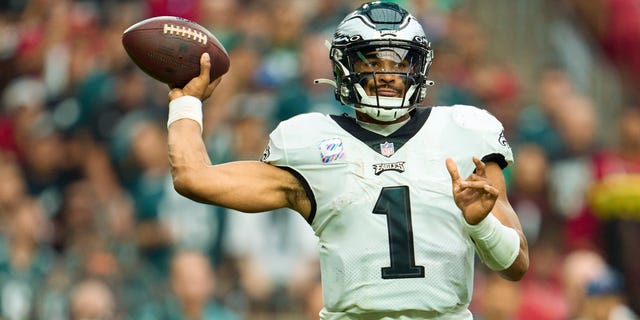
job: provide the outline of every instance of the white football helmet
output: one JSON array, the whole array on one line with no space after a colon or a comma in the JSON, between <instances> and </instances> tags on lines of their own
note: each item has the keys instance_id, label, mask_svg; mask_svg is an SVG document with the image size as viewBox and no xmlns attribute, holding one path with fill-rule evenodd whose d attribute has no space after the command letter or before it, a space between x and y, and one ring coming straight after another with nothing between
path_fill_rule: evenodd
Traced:
<instances>
[{"instance_id":1,"label":"white football helmet","mask_svg":"<svg viewBox=\"0 0 640 320\"><path fill-rule=\"evenodd\" d=\"M338 101L368 115L377 120L387 122L395 120L406 114L426 98L426 86L434 84L426 78L434 55L422 27L416 18L395 3L377 1L364 4L345 18L337 27L330 48L330 57L333 66L334 80L320 79L315 83L328 83L335 86L335 96ZM394 74L404 81L404 97L392 97L379 95L369 96L365 90L365 84L383 74ZM406 66L401 70L381 70L369 72L356 72L355 63L368 62L366 57L378 52L390 52ZM376 93L379 83L375 83Z\"/></svg>"}]
</instances>

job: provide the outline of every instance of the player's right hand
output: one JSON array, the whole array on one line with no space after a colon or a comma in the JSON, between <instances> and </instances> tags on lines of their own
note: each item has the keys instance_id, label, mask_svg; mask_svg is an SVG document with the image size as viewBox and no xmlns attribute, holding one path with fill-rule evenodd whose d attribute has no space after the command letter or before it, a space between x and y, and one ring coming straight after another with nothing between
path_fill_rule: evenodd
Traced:
<instances>
[{"instance_id":1,"label":"player's right hand","mask_svg":"<svg viewBox=\"0 0 640 320\"><path fill-rule=\"evenodd\" d=\"M174 88L170 91L169 96L170 101L186 95L195 97L203 101L210 97L214 90L221 81L221 77L210 83L210 73L211 63L209 53L202 53L200 60L200 74L187 83L184 88Z\"/></svg>"}]
</instances>

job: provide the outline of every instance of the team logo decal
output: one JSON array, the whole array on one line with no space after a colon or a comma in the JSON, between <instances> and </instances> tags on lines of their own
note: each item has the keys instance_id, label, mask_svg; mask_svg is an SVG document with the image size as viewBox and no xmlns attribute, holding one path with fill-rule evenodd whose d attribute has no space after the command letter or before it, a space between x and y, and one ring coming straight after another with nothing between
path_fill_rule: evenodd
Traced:
<instances>
[{"instance_id":1,"label":"team logo decal","mask_svg":"<svg viewBox=\"0 0 640 320\"><path fill-rule=\"evenodd\" d=\"M266 161L270 155L270 145L267 145L262 155L259 160L262 162L266 162Z\"/></svg>"},{"instance_id":2,"label":"team logo decal","mask_svg":"<svg viewBox=\"0 0 640 320\"><path fill-rule=\"evenodd\" d=\"M338 138L334 138L321 141L319 147L321 155L321 159L323 163L330 163L337 160L341 159L344 155L344 149L343 142Z\"/></svg>"},{"instance_id":3,"label":"team logo decal","mask_svg":"<svg viewBox=\"0 0 640 320\"><path fill-rule=\"evenodd\" d=\"M388 157L392 156L395 152L394 145L393 143L387 142L385 141L384 143L380 144L380 153L384 156Z\"/></svg>"},{"instance_id":4,"label":"team logo decal","mask_svg":"<svg viewBox=\"0 0 640 320\"><path fill-rule=\"evenodd\" d=\"M504 129L500 134L498 140L500 144L504 146L509 147L509 145L504 133Z\"/></svg>"},{"instance_id":5,"label":"team logo decal","mask_svg":"<svg viewBox=\"0 0 640 320\"><path fill-rule=\"evenodd\" d=\"M387 171L394 171L399 172L401 173L405 171L405 161L399 161L401 162L387 163L383 163L373 164L374 171L375 175L379 175L384 172Z\"/></svg>"}]
</instances>

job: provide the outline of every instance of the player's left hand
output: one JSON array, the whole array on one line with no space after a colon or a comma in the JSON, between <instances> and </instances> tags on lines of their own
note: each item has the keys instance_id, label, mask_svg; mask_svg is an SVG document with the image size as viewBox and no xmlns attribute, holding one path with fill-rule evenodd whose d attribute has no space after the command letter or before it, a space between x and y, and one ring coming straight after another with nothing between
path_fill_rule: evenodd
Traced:
<instances>
[{"instance_id":1,"label":"player's left hand","mask_svg":"<svg viewBox=\"0 0 640 320\"><path fill-rule=\"evenodd\" d=\"M493 186L487 178L485 170L485 164L476 157L472 158L476 168L475 172L465 179L461 179L457 165L453 159L449 158L446 159L446 166L452 180L453 197L456 204L462 211L465 219L468 224L474 225L480 222L491 212L498 197L499 190Z\"/></svg>"}]
</instances>

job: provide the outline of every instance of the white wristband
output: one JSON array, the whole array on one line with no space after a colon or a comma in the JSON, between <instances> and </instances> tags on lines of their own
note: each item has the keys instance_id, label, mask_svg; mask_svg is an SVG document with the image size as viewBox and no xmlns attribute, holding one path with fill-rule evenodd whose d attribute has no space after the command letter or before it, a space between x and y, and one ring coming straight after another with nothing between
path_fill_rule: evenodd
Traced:
<instances>
[{"instance_id":1,"label":"white wristband","mask_svg":"<svg viewBox=\"0 0 640 320\"><path fill-rule=\"evenodd\" d=\"M514 229L503 225L491 212L489 215L479 223L475 225L471 225L465 222L466 227L474 243L477 252L483 262L491 269L495 271L501 271L506 269L511 266L519 254L520 246L520 237Z\"/></svg>"},{"instance_id":2,"label":"white wristband","mask_svg":"<svg viewBox=\"0 0 640 320\"><path fill-rule=\"evenodd\" d=\"M181 119L192 119L198 123L202 132L203 127L202 118L203 120L202 106L202 102L198 98L191 96L183 96L172 100L169 104L169 111L167 124L167 128L174 122Z\"/></svg>"}]
</instances>

